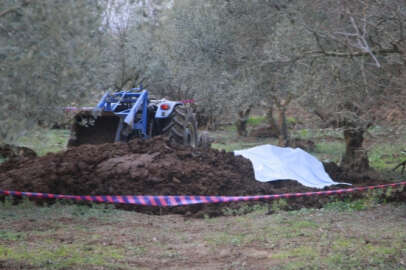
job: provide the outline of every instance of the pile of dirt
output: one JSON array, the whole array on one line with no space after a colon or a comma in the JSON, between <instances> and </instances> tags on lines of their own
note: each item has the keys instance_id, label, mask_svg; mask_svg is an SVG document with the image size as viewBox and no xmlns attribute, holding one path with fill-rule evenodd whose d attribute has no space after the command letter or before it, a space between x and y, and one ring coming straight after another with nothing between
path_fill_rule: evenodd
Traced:
<instances>
[{"instance_id":1,"label":"pile of dirt","mask_svg":"<svg viewBox=\"0 0 406 270\"><path fill-rule=\"evenodd\" d=\"M77 147L73 147L63 152L48 154L42 157L6 162L0 165L0 189L61 194L84 195L228 195L249 195L312 191L294 181L279 181L268 183L262 183L255 180L252 166L249 160L231 153L209 149L193 149L177 145L173 145L164 137L156 137L149 140L134 140L127 143L114 143L99 145L84 145ZM133 206L120 206L127 208L150 213L161 213L202 214L216 215L221 214L222 205L196 205L184 207L164 208ZM313 200L299 200L294 207L299 208L303 206L318 206L322 202L316 196ZM341 177L342 172L330 164L326 169L332 173L332 178Z\"/></svg>"},{"instance_id":2,"label":"pile of dirt","mask_svg":"<svg viewBox=\"0 0 406 270\"><path fill-rule=\"evenodd\" d=\"M213 150L192 150L186 147L171 145L166 138L157 137L150 140L134 140L128 143L115 143L99 145L85 145L71 148L66 151L57 153L51 153L39 158L23 160L19 162L6 162L0 166L0 184L2 189L25 190L39 192L83 195L88 194L140 194L171 195L175 194L192 195L200 194L215 195L239 195L269 192L268 185L253 181L254 177L251 162L241 157L236 157L231 153Z\"/></svg>"},{"instance_id":3,"label":"pile of dirt","mask_svg":"<svg viewBox=\"0 0 406 270\"><path fill-rule=\"evenodd\" d=\"M66 151L57 153L51 153L39 158L27 159L16 162L6 162L0 165L0 189L62 194L85 195L246 195L276 193L271 185L255 181L251 162L241 157L236 157L231 153L209 149L201 150L193 150L186 147L170 144L166 137L156 137L149 140L134 140L127 143L114 143L99 145L85 145L70 148ZM149 212L160 212L192 213L200 211L203 206L182 207L159 209L148 207L130 207L137 210Z\"/></svg>"},{"instance_id":4,"label":"pile of dirt","mask_svg":"<svg viewBox=\"0 0 406 270\"><path fill-rule=\"evenodd\" d=\"M1 145L0 146L0 158L9 159L13 159L13 160L21 158L33 158L37 157L37 155L34 150L30 149L30 148L13 145L7 144L3 144Z\"/></svg>"}]
</instances>

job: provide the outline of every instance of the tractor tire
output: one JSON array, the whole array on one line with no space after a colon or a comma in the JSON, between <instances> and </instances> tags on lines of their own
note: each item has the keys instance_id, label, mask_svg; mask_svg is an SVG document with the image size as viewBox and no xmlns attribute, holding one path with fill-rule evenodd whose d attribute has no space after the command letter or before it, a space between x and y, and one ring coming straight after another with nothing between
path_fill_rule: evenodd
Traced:
<instances>
[{"instance_id":1,"label":"tractor tire","mask_svg":"<svg viewBox=\"0 0 406 270\"><path fill-rule=\"evenodd\" d=\"M170 141L179 144L193 147L194 148L198 147L198 136L197 121L195 115L192 110L192 108L182 105L178 105L174 110L172 114L169 132L169 137Z\"/></svg>"}]
</instances>

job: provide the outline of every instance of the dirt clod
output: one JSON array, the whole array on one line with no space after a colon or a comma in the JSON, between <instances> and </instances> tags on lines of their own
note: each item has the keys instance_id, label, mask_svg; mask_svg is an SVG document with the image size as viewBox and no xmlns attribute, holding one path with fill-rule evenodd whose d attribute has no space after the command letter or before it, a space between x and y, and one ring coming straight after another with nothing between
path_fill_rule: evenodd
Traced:
<instances>
[{"instance_id":1,"label":"dirt clod","mask_svg":"<svg viewBox=\"0 0 406 270\"><path fill-rule=\"evenodd\" d=\"M14 159L29 158L33 158L37 157L37 155L34 150L31 149L27 147L18 146L7 144L2 144L4 145L0 145L0 157L6 159L11 159L16 160Z\"/></svg>"}]
</instances>

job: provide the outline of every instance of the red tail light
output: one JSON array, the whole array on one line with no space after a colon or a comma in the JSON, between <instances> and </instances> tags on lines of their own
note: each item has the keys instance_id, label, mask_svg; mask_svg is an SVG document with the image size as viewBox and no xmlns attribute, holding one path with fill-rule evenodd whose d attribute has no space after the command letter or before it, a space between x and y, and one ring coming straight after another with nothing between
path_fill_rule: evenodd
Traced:
<instances>
[{"instance_id":1,"label":"red tail light","mask_svg":"<svg viewBox=\"0 0 406 270\"><path fill-rule=\"evenodd\" d=\"M160 106L161 110L169 110L170 109L170 105L168 104L161 104Z\"/></svg>"}]
</instances>

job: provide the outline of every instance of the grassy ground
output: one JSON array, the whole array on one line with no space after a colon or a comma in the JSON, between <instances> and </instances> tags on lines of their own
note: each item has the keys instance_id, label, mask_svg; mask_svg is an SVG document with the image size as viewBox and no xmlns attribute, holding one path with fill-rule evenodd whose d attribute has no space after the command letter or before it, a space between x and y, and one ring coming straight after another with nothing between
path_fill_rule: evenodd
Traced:
<instances>
[{"instance_id":1,"label":"grassy ground","mask_svg":"<svg viewBox=\"0 0 406 270\"><path fill-rule=\"evenodd\" d=\"M375 205L358 210L339 202L318 210L309 209L287 212L278 211L271 215L266 215L267 209L259 207L254 212L240 216L229 216L207 219L185 219L180 216L150 216L138 213L104 208L100 204L92 207L73 205L56 205L49 207L38 207L26 202L17 206L13 206L7 203L0 206L0 269L406 269L406 204Z\"/></svg>"},{"instance_id":2,"label":"grassy ground","mask_svg":"<svg viewBox=\"0 0 406 270\"><path fill-rule=\"evenodd\" d=\"M236 212L224 206L225 217L198 219L186 219L180 216L150 216L138 213L118 210L102 205L87 206L57 203L51 206L36 206L28 201L14 206L10 200L0 203L0 269L406 269L406 202L395 204L379 204L373 197L351 202L339 200L328 204L322 209L308 209L286 212L280 210L288 201L278 201L271 204L272 215L267 214L270 209L257 205L251 213L235 216ZM387 130L379 128L371 129L366 141L372 166L380 170L390 170L397 163L406 158L405 130L393 137L388 136ZM345 147L339 130L294 130L293 136L316 141L316 149L313 154L322 160L339 161ZM42 155L64 149L69 132L62 130L54 130L46 133L34 133L20 140L20 144L30 147ZM214 134L216 138L215 148L230 151L266 143L275 143L275 139L237 138L232 126ZM250 123L251 128L262 121L254 119Z\"/></svg>"},{"instance_id":3,"label":"grassy ground","mask_svg":"<svg viewBox=\"0 0 406 270\"><path fill-rule=\"evenodd\" d=\"M34 131L28 135L20 138L19 139L16 144L21 146L25 146L30 148L34 150L38 155L43 155L49 152L56 152L61 151L66 149L66 145L69 138L70 134L69 130L57 129L49 129L51 130Z\"/></svg>"}]
</instances>

